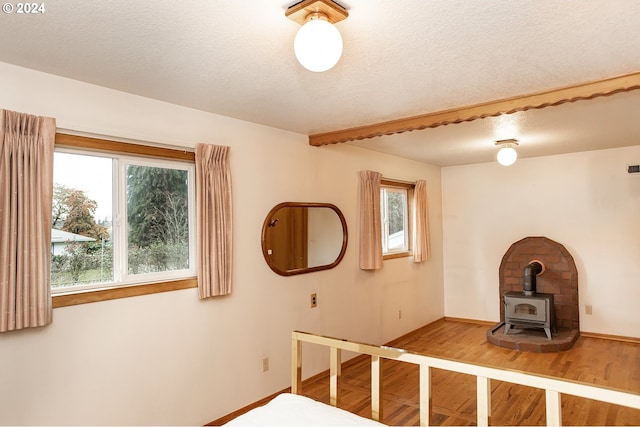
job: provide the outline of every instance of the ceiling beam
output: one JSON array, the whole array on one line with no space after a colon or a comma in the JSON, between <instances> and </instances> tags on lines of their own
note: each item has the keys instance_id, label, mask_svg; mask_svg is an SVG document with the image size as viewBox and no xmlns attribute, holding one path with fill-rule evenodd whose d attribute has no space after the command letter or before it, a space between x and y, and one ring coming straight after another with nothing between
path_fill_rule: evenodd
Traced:
<instances>
[{"instance_id":1,"label":"ceiling beam","mask_svg":"<svg viewBox=\"0 0 640 427\"><path fill-rule=\"evenodd\" d=\"M637 72L592 82L586 83L525 95L498 100L457 108L353 128L312 135L309 136L309 144L313 146L320 146L364 139L422 129L433 128L444 125L465 122L487 117L559 105L564 103L610 95L617 93L640 89L640 72Z\"/></svg>"}]
</instances>

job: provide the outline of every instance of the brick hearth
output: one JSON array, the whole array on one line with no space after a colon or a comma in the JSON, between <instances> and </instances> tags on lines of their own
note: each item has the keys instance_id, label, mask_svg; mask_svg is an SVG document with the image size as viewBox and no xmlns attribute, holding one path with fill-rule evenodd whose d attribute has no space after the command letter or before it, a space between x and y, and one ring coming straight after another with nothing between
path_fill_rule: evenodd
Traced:
<instances>
[{"instance_id":1,"label":"brick hearth","mask_svg":"<svg viewBox=\"0 0 640 427\"><path fill-rule=\"evenodd\" d=\"M490 329L487 333L488 341L498 346L527 351L545 352L566 350L571 347L579 335L578 274L573 258L563 245L544 237L527 237L512 244L503 257L499 269L499 285L500 315L501 323ZM524 272L524 267L533 260L541 261L546 269L536 279L536 292L541 293L547 293L554 294L555 327L557 331L552 340L543 339L539 338L540 331L525 329L517 332L512 329L507 336L503 334L504 328L499 326L505 321L503 298L504 293L512 291L523 292Z\"/></svg>"}]
</instances>

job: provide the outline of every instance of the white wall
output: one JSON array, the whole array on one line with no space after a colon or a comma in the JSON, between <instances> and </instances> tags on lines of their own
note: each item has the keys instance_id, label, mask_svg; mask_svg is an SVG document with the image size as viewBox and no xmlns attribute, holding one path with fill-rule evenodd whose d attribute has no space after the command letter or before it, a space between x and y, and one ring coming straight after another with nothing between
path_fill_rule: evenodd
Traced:
<instances>
[{"instance_id":1,"label":"white wall","mask_svg":"<svg viewBox=\"0 0 640 427\"><path fill-rule=\"evenodd\" d=\"M519 160L511 167L503 167L495 163L442 168L444 246L445 312L446 316L499 321L498 269L503 256L511 244L527 236L544 236L564 245L574 258L578 271L580 314L580 327L582 331L633 337L640 337L640 317L638 313L640 265L640 174L627 174L627 165L640 163L640 146ZM593 305L593 315L585 315L584 305Z\"/></svg>"},{"instance_id":2,"label":"white wall","mask_svg":"<svg viewBox=\"0 0 640 427\"><path fill-rule=\"evenodd\" d=\"M0 63L0 108L55 117L59 128L113 137L192 147L198 142L231 146L234 211L234 290L231 296L200 301L194 289L54 309L54 323L43 328L0 334L0 424L202 425L289 385L290 332L295 329L381 344L443 316L441 197L440 169L343 145L317 148L309 146L305 136L189 109ZM417 266L407 258L385 262L384 270L373 273L357 269L357 170L374 169L388 177L407 180L427 179L429 190L433 259ZM349 229L349 246L342 264L331 270L290 277L277 276L266 266L259 246L263 218L274 205L284 201L331 202L343 210ZM328 356L305 346L305 376L327 369ZM309 295L317 292L319 308L309 308ZM262 357L270 357L270 371L262 373Z\"/></svg>"}]
</instances>

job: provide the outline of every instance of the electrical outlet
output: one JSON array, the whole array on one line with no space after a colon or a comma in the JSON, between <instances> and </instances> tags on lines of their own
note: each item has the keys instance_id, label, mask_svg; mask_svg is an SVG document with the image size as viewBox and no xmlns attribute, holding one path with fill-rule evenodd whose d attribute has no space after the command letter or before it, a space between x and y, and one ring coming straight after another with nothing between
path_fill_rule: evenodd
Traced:
<instances>
[{"instance_id":1,"label":"electrical outlet","mask_svg":"<svg viewBox=\"0 0 640 427\"><path fill-rule=\"evenodd\" d=\"M262 359L262 364L263 372L265 372L269 370L269 359L270 358L266 357Z\"/></svg>"},{"instance_id":2,"label":"electrical outlet","mask_svg":"<svg viewBox=\"0 0 640 427\"><path fill-rule=\"evenodd\" d=\"M313 308L317 307L317 295L316 293L312 293L310 297L310 307Z\"/></svg>"},{"instance_id":3,"label":"electrical outlet","mask_svg":"<svg viewBox=\"0 0 640 427\"><path fill-rule=\"evenodd\" d=\"M592 305L585 305L585 314L590 315L592 314Z\"/></svg>"}]
</instances>

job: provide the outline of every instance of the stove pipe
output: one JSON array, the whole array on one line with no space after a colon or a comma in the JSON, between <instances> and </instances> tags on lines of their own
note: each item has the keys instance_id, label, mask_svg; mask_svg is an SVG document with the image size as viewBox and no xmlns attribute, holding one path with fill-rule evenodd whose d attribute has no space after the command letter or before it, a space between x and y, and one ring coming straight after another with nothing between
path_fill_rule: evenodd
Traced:
<instances>
[{"instance_id":1,"label":"stove pipe","mask_svg":"<svg viewBox=\"0 0 640 427\"><path fill-rule=\"evenodd\" d=\"M536 292L536 275L541 273L543 268L541 264L536 261L531 261L524 269L524 294L528 296L534 295Z\"/></svg>"}]
</instances>

